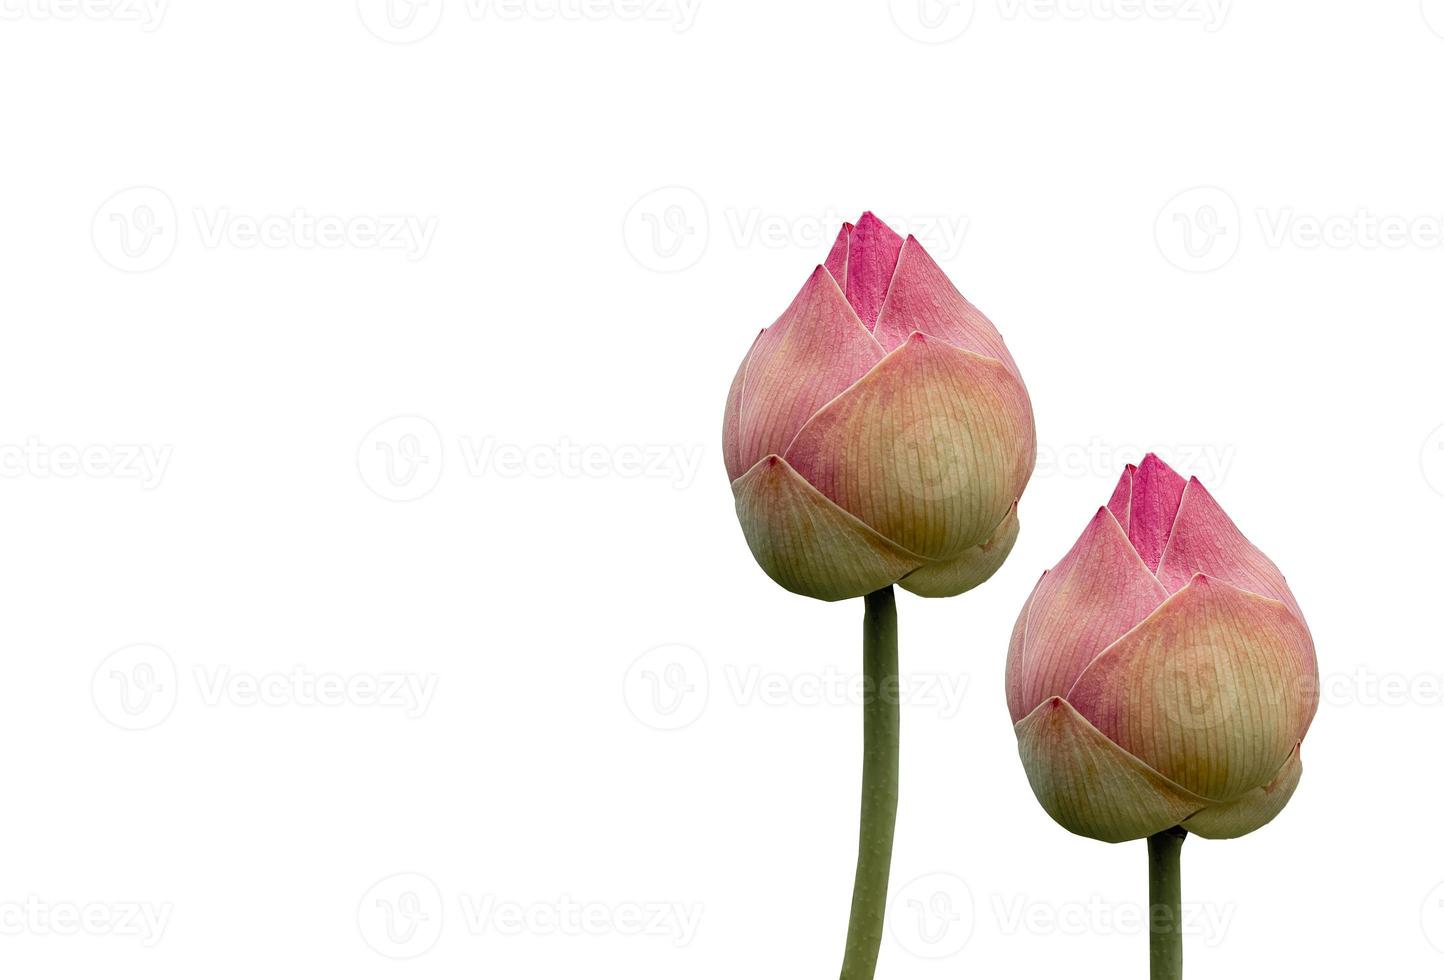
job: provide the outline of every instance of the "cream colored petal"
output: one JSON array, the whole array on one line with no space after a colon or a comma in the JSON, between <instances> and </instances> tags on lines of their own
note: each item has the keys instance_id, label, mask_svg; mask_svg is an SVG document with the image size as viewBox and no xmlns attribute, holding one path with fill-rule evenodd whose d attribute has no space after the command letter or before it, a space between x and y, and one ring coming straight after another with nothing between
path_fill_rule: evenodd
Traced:
<instances>
[{"instance_id":1,"label":"cream colored petal","mask_svg":"<svg viewBox=\"0 0 1444 980\"><path fill-rule=\"evenodd\" d=\"M1056 822L1075 834L1111 843L1143 838L1177 825L1210 802L1180 787L1110 741L1062 698L1053 696L1015 726L1021 758L1030 784L1042 807Z\"/></svg>"},{"instance_id":2,"label":"cream colored petal","mask_svg":"<svg viewBox=\"0 0 1444 980\"><path fill-rule=\"evenodd\" d=\"M746 538L756 560L776 582L792 592L830 601L860 596L892 584L919 566L921 559L907 553L832 503L804 480L781 458L769 455L733 484L737 512Z\"/></svg>"},{"instance_id":3,"label":"cream colored petal","mask_svg":"<svg viewBox=\"0 0 1444 980\"><path fill-rule=\"evenodd\" d=\"M965 551L961 556L945 562L936 562L925 565L902 579L898 583L902 588L924 597L949 597L963 593L987 581L1002 565L1011 551L1018 534L1019 526L1016 503L1001 525L985 543Z\"/></svg>"},{"instance_id":4,"label":"cream colored petal","mask_svg":"<svg viewBox=\"0 0 1444 980\"><path fill-rule=\"evenodd\" d=\"M1192 816L1182 825L1185 829L1202 837L1213 839L1227 839L1241 837L1271 822L1282 810L1293 794L1300 780L1302 767L1299 749L1297 745L1288 760L1268 785L1251 791L1235 802L1213 805Z\"/></svg>"},{"instance_id":5,"label":"cream colored petal","mask_svg":"<svg viewBox=\"0 0 1444 980\"><path fill-rule=\"evenodd\" d=\"M1021 494L1033 466L1036 446L1031 409L1025 389L1001 362L958 349L945 342L916 334L810 419L784 455L790 464L828 498L910 552L934 560L948 560L987 540Z\"/></svg>"},{"instance_id":6,"label":"cream colored petal","mask_svg":"<svg viewBox=\"0 0 1444 980\"><path fill-rule=\"evenodd\" d=\"M1287 758L1312 707L1305 676L1312 666L1312 645L1307 630L1283 604L1201 575L1094 659L1066 697L1107 738L1191 792L1218 801L1233 800L1270 780Z\"/></svg>"}]
</instances>

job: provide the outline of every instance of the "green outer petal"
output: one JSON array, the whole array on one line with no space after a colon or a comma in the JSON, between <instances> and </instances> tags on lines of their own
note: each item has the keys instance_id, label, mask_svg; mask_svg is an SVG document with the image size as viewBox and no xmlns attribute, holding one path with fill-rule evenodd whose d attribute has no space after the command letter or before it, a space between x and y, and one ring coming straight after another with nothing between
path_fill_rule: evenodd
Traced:
<instances>
[{"instance_id":1,"label":"green outer petal","mask_svg":"<svg viewBox=\"0 0 1444 980\"><path fill-rule=\"evenodd\" d=\"M894 583L918 567L924 560L897 546L827 499L777 455L763 458L733 484L738 517L752 553L767 574L789 591L829 601L858 597Z\"/></svg>"},{"instance_id":2,"label":"green outer petal","mask_svg":"<svg viewBox=\"0 0 1444 980\"><path fill-rule=\"evenodd\" d=\"M1016 502L1005 519L984 544L971 548L955 559L925 565L897 582L903 588L923 597L936 598L955 596L976 587L989 579L1002 565L1011 551L1018 535L1019 526Z\"/></svg>"},{"instance_id":3,"label":"green outer petal","mask_svg":"<svg viewBox=\"0 0 1444 980\"><path fill-rule=\"evenodd\" d=\"M1302 769L1299 749L1297 745L1294 751L1269 785L1253 790L1234 802L1211 806L1189 818L1182 826L1187 830L1204 838L1225 839L1241 837L1258 829L1277 817L1291 797L1300 780Z\"/></svg>"},{"instance_id":4,"label":"green outer petal","mask_svg":"<svg viewBox=\"0 0 1444 980\"><path fill-rule=\"evenodd\" d=\"M1183 789L1107 739L1062 697L1049 698L1015 726L1025 772L1040 804L1057 823L1075 834L1111 843L1140 839L1177 825L1212 802Z\"/></svg>"}]
</instances>

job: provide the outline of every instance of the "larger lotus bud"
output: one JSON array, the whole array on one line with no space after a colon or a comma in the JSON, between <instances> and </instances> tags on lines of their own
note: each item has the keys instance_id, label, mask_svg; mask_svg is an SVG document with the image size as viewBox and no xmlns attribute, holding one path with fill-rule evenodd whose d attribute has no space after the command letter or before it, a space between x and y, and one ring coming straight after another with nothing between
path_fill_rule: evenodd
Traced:
<instances>
[{"instance_id":1,"label":"larger lotus bud","mask_svg":"<svg viewBox=\"0 0 1444 980\"><path fill-rule=\"evenodd\" d=\"M1313 642L1296 601L1275 565L1244 537L1197 479L1185 480L1152 454L1127 470L1107 506L1100 509L1071 551L1040 579L1015 626L1007 663L1007 697L1028 779L1044 809L1072 832L1112 843L1146 837L1177 826L1207 838L1241 837L1272 820L1288 801L1301 776L1299 747L1317 708L1318 676Z\"/></svg>"},{"instance_id":2,"label":"larger lotus bud","mask_svg":"<svg viewBox=\"0 0 1444 980\"><path fill-rule=\"evenodd\" d=\"M829 601L863 595L895 583L923 596L953 596L986 581L1001 565L1017 536L1016 504L1034 467L1036 444L1030 400L1017 369L994 326L962 296L914 238L903 239L869 213L854 226L845 224L825 265L816 269L786 312L757 338L731 385L724 420L724 454L744 534L757 561L774 580L791 591Z\"/></svg>"}]
</instances>

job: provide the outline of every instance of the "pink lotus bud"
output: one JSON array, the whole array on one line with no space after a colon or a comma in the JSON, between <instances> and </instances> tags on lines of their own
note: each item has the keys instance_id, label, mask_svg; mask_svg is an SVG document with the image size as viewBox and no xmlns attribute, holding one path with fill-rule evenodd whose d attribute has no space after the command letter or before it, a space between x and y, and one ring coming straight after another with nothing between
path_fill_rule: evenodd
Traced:
<instances>
[{"instance_id":1,"label":"pink lotus bud","mask_svg":"<svg viewBox=\"0 0 1444 980\"><path fill-rule=\"evenodd\" d=\"M786 312L757 338L731 385L724 419L724 455L745 537L760 566L790 591L830 601L862 595L894 583L924 596L956 595L985 581L1002 565L1017 535L1016 503L1034 467L1036 444L1030 401L1015 364L993 325L961 295L913 237L904 240L870 213L843 228L824 267L819 265Z\"/></svg>"},{"instance_id":2,"label":"pink lotus bud","mask_svg":"<svg viewBox=\"0 0 1444 980\"><path fill-rule=\"evenodd\" d=\"M1100 509L1072 550L1039 581L1015 625L1007 663L1007 697L1024 766L1035 794L1049 815L1073 833L1111 842L1143 838L1178 825L1208 839L1243 836L1275 818L1291 796L1301 775L1299 747L1318 706L1318 675L1313 642L1296 601L1275 565L1243 536L1197 479L1185 480L1151 454L1137 467L1129 465L1107 506Z\"/></svg>"}]
</instances>

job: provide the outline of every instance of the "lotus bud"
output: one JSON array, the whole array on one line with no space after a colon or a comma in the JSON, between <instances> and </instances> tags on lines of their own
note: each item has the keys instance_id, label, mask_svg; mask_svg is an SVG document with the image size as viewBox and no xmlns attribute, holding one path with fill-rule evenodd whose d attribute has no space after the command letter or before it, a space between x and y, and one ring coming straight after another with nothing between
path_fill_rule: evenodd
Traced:
<instances>
[{"instance_id":1,"label":"lotus bud","mask_svg":"<svg viewBox=\"0 0 1444 980\"><path fill-rule=\"evenodd\" d=\"M777 583L794 592L830 601L861 596L895 583L922 596L951 596L980 585L1002 565L1018 532L1016 505L1034 466L1036 443L1030 399L1013 360L994 326L960 294L914 237L905 240L870 213L842 230L824 266L818 266L782 317L758 336L732 382L724 416L724 456L743 532L756 560Z\"/></svg>"},{"instance_id":2,"label":"lotus bud","mask_svg":"<svg viewBox=\"0 0 1444 980\"><path fill-rule=\"evenodd\" d=\"M1197 479L1186 480L1152 454L1128 467L1107 505L1099 510L1071 551L1039 580L1015 625L1006 668L1007 699L1027 777L1041 805L1055 821L1076 834L1112 843L1147 837L1178 826L1205 838L1242 837L1272 820L1289 800L1301 776L1300 745L1318 706L1318 673L1313 642L1297 602L1276 566L1247 540Z\"/></svg>"}]
</instances>

